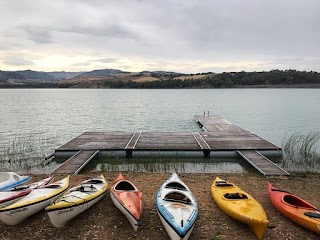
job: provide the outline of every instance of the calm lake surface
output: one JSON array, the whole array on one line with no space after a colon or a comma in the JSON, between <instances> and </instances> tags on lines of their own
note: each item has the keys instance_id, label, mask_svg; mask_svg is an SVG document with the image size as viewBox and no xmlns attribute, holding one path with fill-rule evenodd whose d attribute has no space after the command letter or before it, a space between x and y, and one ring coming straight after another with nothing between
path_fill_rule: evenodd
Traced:
<instances>
[{"instance_id":1,"label":"calm lake surface","mask_svg":"<svg viewBox=\"0 0 320 240\"><path fill-rule=\"evenodd\" d=\"M31 152L41 148L42 154L49 154L52 150L86 131L199 131L199 126L193 121L193 116L209 111L211 115L220 115L231 122L264 138L281 147L284 136L294 133L308 133L320 130L320 89L183 89L161 90L133 89L0 89L0 153L8 150L9 146L15 143L25 144L25 148L29 147ZM32 146L31 142L40 142Z\"/></svg>"}]
</instances>

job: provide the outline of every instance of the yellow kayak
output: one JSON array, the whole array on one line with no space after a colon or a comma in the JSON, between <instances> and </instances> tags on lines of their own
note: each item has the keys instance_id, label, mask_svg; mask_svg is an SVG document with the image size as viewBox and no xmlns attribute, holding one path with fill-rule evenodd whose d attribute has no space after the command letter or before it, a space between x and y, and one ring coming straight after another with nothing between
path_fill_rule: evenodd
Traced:
<instances>
[{"instance_id":1,"label":"yellow kayak","mask_svg":"<svg viewBox=\"0 0 320 240\"><path fill-rule=\"evenodd\" d=\"M235 219L250 226L252 230L257 236L260 239L262 239L267 227L269 223L265 212L261 205L251 196L232 183L226 181L216 177L211 187L211 192L213 197L215 201L222 211L224 211L226 214Z\"/></svg>"}]
</instances>

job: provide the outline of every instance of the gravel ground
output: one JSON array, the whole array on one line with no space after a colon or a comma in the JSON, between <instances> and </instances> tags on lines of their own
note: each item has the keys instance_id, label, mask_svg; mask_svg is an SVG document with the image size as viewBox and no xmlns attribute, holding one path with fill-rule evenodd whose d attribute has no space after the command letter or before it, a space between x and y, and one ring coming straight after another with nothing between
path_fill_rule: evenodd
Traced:
<instances>
[{"instance_id":1,"label":"gravel ground","mask_svg":"<svg viewBox=\"0 0 320 240\"><path fill-rule=\"evenodd\" d=\"M101 201L90 209L75 218L62 228L58 229L53 227L44 211L35 214L17 226L7 226L0 222L1 239L165 239L169 239L156 212L155 197L157 191L160 186L170 175L169 173L140 173L124 172L123 174L142 190L144 198L144 209L141 227L135 233L127 220L113 204L108 193ZM215 203L211 195L210 188L216 174L179 174L180 178L186 183L193 192L198 201L200 210L198 219L190 239L208 239L212 240L233 239L257 239L249 227L234 220L222 212ZM320 239L320 237L308 230L304 229L282 216L273 206L268 197L266 182L266 178L256 174L218 174L222 178L231 181L250 194L261 203L267 213L270 223L265 235L264 239ZM320 174L313 175L298 175L287 177L277 177L267 179L281 189L286 190L304 198L315 206L320 206ZM102 173L92 173L71 176L71 187L88 178L98 176ZM116 172L103 172L110 186L117 175ZM45 175L33 175L33 181L41 179ZM64 176L56 176L56 181Z\"/></svg>"}]
</instances>

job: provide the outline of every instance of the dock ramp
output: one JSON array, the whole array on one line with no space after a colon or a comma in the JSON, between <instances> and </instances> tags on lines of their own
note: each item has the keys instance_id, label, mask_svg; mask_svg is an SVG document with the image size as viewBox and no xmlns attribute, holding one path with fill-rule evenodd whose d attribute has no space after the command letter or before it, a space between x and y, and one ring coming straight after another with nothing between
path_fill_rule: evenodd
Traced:
<instances>
[{"instance_id":1,"label":"dock ramp","mask_svg":"<svg viewBox=\"0 0 320 240\"><path fill-rule=\"evenodd\" d=\"M280 175L289 175L289 173L284 170L267 158L261 154L257 151L253 150L243 150L239 151L238 149L237 153L263 175L265 176Z\"/></svg>"},{"instance_id":2,"label":"dock ramp","mask_svg":"<svg viewBox=\"0 0 320 240\"><path fill-rule=\"evenodd\" d=\"M83 150L79 151L63 163L50 174L78 174L85 165L90 162L90 160L94 158L100 151L98 150Z\"/></svg>"}]
</instances>

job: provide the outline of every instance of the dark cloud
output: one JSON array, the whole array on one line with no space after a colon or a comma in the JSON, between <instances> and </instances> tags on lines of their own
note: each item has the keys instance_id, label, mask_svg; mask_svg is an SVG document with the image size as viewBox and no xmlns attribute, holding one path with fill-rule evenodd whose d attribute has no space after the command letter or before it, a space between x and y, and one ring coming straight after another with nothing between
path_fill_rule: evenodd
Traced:
<instances>
[{"instance_id":1,"label":"dark cloud","mask_svg":"<svg viewBox=\"0 0 320 240\"><path fill-rule=\"evenodd\" d=\"M33 42L41 44L53 43L53 41L51 33L49 29L44 26L40 26L37 24L33 24L35 25L24 25L17 27L23 32L24 32L26 38L33 41Z\"/></svg>"}]
</instances>

